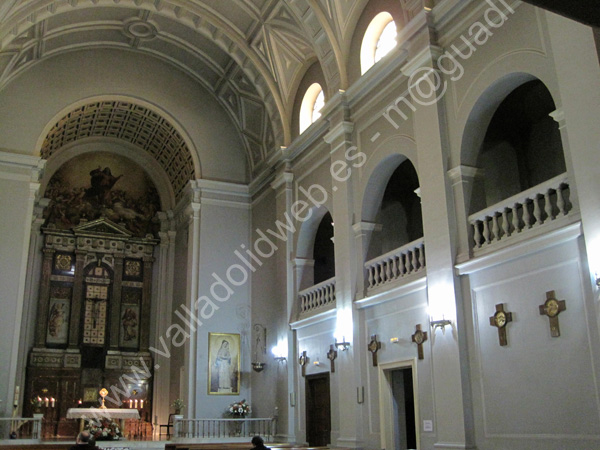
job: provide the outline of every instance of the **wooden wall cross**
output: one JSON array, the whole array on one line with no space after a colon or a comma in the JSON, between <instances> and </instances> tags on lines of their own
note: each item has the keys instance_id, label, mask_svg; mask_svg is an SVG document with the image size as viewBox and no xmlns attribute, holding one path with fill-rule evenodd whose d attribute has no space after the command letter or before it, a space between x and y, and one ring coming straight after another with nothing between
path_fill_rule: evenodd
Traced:
<instances>
[{"instance_id":1,"label":"wooden wall cross","mask_svg":"<svg viewBox=\"0 0 600 450\"><path fill-rule=\"evenodd\" d=\"M302 368L302 376L305 377L305 368L308 361L307 353L308 352L304 351L300 354L298 361Z\"/></svg>"},{"instance_id":2,"label":"wooden wall cross","mask_svg":"<svg viewBox=\"0 0 600 450\"><path fill-rule=\"evenodd\" d=\"M555 291L549 291L545 293L547 299L545 303L539 306L540 315L547 315L549 319L550 328L552 337L559 337L560 335L559 321L558 316L562 311L566 310L566 304L565 300L557 300L555 297Z\"/></svg>"},{"instance_id":3,"label":"wooden wall cross","mask_svg":"<svg viewBox=\"0 0 600 450\"><path fill-rule=\"evenodd\" d=\"M498 327L498 333L500 346L506 346L507 344L506 325L510 322L512 322L512 313L504 311L504 305L502 304L495 305L496 311L494 315L489 318L491 327L492 326Z\"/></svg>"},{"instance_id":4,"label":"wooden wall cross","mask_svg":"<svg viewBox=\"0 0 600 450\"><path fill-rule=\"evenodd\" d=\"M423 343L427 340L428 336L427 337L427 332L423 332L421 324L417 324L419 325L416 325L416 329L415 333L411 336L412 340L412 342L416 343L418 347L418 357L419 361L424 359L423 352Z\"/></svg>"},{"instance_id":5,"label":"wooden wall cross","mask_svg":"<svg viewBox=\"0 0 600 450\"><path fill-rule=\"evenodd\" d=\"M331 373L334 373L335 371L335 364L334 362L337 357L337 352L333 344L331 344L330 347L330 349L327 354L327 358L331 361Z\"/></svg>"},{"instance_id":6,"label":"wooden wall cross","mask_svg":"<svg viewBox=\"0 0 600 450\"><path fill-rule=\"evenodd\" d=\"M376 335L372 335L371 340L368 345L368 350L372 353L373 361L373 366L377 366L378 365L377 358L377 353L380 348L381 350L381 342L378 341Z\"/></svg>"}]
</instances>

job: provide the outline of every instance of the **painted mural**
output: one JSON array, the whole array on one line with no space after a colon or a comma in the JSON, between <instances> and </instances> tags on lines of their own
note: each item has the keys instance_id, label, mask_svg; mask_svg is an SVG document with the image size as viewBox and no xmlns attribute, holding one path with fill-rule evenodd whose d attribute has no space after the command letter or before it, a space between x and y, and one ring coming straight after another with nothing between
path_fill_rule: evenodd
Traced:
<instances>
[{"instance_id":1,"label":"painted mural","mask_svg":"<svg viewBox=\"0 0 600 450\"><path fill-rule=\"evenodd\" d=\"M51 200L46 212L46 226L53 225L59 229L69 229L80 224L82 220L90 221L103 217L126 227L134 236L143 237L149 234L156 236L160 228L156 214L160 209L160 199L155 187L146 173L132 161L117 155L97 151L76 157L66 163L54 174L45 191L45 197Z\"/></svg>"}]
</instances>

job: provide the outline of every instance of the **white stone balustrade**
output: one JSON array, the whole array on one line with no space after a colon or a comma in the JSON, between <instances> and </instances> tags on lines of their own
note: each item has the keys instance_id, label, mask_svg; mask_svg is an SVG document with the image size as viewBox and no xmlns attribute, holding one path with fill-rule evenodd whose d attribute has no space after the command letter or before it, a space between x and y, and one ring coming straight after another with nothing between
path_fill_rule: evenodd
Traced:
<instances>
[{"instance_id":1,"label":"white stone balustrade","mask_svg":"<svg viewBox=\"0 0 600 450\"><path fill-rule=\"evenodd\" d=\"M335 277L334 277L299 292L298 295L298 299L300 307L299 315L310 313L328 306L335 307L336 302L335 289Z\"/></svg>"},{"instance_id":2,"label":"white stone balustrade","mask_svg":"<svg viewBox=\"0 0 600 450\"><path fill-rule=\"evenodd\" d=\"M515 235L529 229L540 227L562 216L567 216L574 206L570 201L570 191L566 174L562 174L532 188L522 192L475 214L469 216L469 222L472 229L475 250L506 240Z\"/></svg>"},{"instance_id":3,"label":"white stone balustrade","mask_svg":"<svg viewBox=\"0 0 600 450\"><path fill-rule=\"evenodd\" d=\"M367 290L374 288L399 279L409 274L416 273L426 268L424 248L424 239L420 238L399 248L370 260L365 263L368 285Z\"/></svg>"}]
</instances>

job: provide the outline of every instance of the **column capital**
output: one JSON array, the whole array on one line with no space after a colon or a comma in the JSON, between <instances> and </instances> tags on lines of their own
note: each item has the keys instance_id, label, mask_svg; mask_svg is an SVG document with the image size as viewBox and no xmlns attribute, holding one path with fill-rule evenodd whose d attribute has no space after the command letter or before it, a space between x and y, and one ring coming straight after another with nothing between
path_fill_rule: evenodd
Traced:
<instances>
[{"instance_id":1,"label":"column capital","mask_svg":"<svg viewBox=\"0 0 600 450\"><path fill-rule=\"evenodd\" d=\"M271 184L271 186L274 190L278 190L283 184L287 188L291 188L291 184L294 179L294 173L286 169L277 175L274 180Z\"/></svg>"},{"instance_id":2,"label":"column capital","mask_svg":"<svg viewBox=\"0 0 600 450\"><path fill-rule=\"evenodd\" d=\"M372 222L362 221L363 222L358 222L352 225L353 230L356 236L357 235L364 234L364 232L373 231L381 231L383 225Z\"/></svg>"},{"instance_id":3,"label":"column capital","mask_svg":"<svg viewBox=\"0 0 600 450\"><path fill-rule=\"evenodd\" d=\"M453 184L468 182L478 177L482 177L484 173L482 169L474 167L464 165L460 165L446 171L449 177Z\"/></svg>"},{"instance_id":4,"label":"column capital","mask_svg":"<svg viewBox=\"0 0 600 450\"><path fill-rule=\"evenodd\" d=\"M566 127L566 123L565 114L563 108L557 108L557 109L549 114L552 119L557 122L559 126L559 130L561 130Z\"/></svg>"}]
</instances>

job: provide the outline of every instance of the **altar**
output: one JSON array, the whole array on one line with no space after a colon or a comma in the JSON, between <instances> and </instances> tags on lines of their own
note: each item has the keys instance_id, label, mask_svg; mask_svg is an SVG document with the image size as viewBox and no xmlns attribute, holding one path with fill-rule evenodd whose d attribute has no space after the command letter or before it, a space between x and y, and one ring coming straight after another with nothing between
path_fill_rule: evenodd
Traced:
<instances>
[{"instance_id":1,"label":"altar","mask_svg":"<svg viewBox=\"0 0 600 450\"><path fill-rule=\"evenodd\" d=\"M80 419L80 431L84 429L84 422L87 421L101 418L105 418L111 420L120 420L122 434L125 435L126 428L125 423L125 419L131 419L140 420L139 410L135 409L105 408L71 408L67 410L66 419Z\"/></svg>"}]
</instances>

